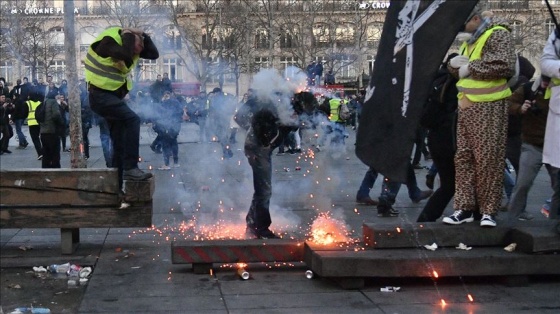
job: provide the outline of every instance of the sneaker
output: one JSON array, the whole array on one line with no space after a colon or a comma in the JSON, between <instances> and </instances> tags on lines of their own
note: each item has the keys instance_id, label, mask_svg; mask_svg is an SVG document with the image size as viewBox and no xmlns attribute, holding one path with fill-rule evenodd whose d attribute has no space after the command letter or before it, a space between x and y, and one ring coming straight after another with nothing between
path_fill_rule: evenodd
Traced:
<instances>
[{"instance_id":1,"label":"sneaker","mask_svg":"<svg viewBox=\"0 0 560 314\"><path fill-rule=\"evenodd\" d=\"M20 145L15 148L19 150L25 149L25 147L21 145Z\"/></svg>"},{"instance_id":2,"label":"sneaker","mask_svg":"<svg viewBox=\"0 0 560 314\"><path fill-rule=\"evenodd\" d=\"M160 170L170 170L171 168L171 167L167 165L164 165L158 168Z\"/></svg>"},{"instance_id":3,"label":"sneaker","mask_svg":"<svg viewBox=\"0 0 560 314\"><path fill-rule=\"evenodd\" d=\"M527 212L523 212L518 216L518 220L521 221L528 221L534 219L534 216L531 214Z\"/></svg>"},{"instance_id":4,"label":"sneaker","mask_svg":"<svg viewBox=\"0 0 560 314\"><path fill-rule=\"evenodd\" d=\"M460 224L464 223L473 222L474 220L473 214L471 211L455 210L455 211L451 216L445 217L443 218L443 222L447 224L457 225Z\"/></svg>"},{"instance_id":5,"label":"sneaker","mask_svg":"<svg viewBox=\"0 0 560 314\"><path fill-rule=\"evenodd\" d=\"M380 209L378 206L378 217L395 217L399 215L401 213L398 211L391 206L388 208Z\"/></svg>"},{"instance_id":6,"label":"sneaker","mask_svg":"<svg viewBox=\"0 0 560 314\"><path fill-rule=\"evenodd\" d=\"M275 155L278 156L282 156L286 153L282 152L279 152Z\"/></svg>"},{"instance_id":7,"label":"sneaker","mask_svg":"<svg viewBox=\"0 0 560 314\"><path fill-rule=\"evenodd\" d=\"M412 199L412 202L416 204L428 198L433 194L433 190L424 190L426 191L421 191L419 197L414 199Z\"/></svg>"},{"instance_id":8,"label":"sneaker","mask_svg":"<svg viewBox=\"0 0 560 314\"><path fill-rule=\"evenodd\" d=\"M138 181L143 181L149 179L153 176L151 173L148 173L143 171L138 168L132 168L134 169L124 170L123 173L123 180Z\"/></svg>"},{"instance_id":9,"label":"sneaker","mask_svg":"<svg viewBox=\"0 0 560 314\"><path fill-rule=\"evenodd\" d=\"M427 187L431 190L433 190L434 186L434 184L435 176L433 175L428 174L427 176L426 174L426 179L425 183Z\"/></svg>"},{"instance_id":10,"label":"sneaker","mask_svg":"<svg viewBox=\"0 0 560 314\"><path fill-rule=\"evenodd\" d=\"M293 150L295 151L293 152L298 153L302 153L302 149L301 148L297 148Z\"/></svg>"},{"instance_id":11,"label":"sneaker","mask_svg":"<svg viewBox=\"0 0 560 314\"><path fill-rule=\"evenodd\" d=\"M424 167L422 165L418 164L414 164L413 167L415 169L424 169Z\"/></svg>"},{"instance_id":12,"label":"sneaker","mask_svg":"<svg viewBox=\"0 0 560 314\"><path fill-rule=\"evenodd\" d=\"M43 155L39 155L37 158L37 160L42 160L43 159Z\"/></svg>"},{"instance_id":13,"label":"sneaker","mask_svg":"<svg viewBox=\"0 0 560 314\"><path fill-rule=\"evenodd\" d=\"M296 153L294 150L290 149L289 148L287 152L291 155L295 155Z\"/></svg>"},{"instance_id":14,"label":"sneaker","mask_svg":"<svg viewBox=\"0 0 560 314\"><path fill-rule=\"evenodd\" d=\"M484 213L480 222L480 226L483 227L494 227L496 226L496 222L491 215L485 214Z\"/></svg>"},{"instance_id":15,"label":"sneaker","mask_svg":"<svg viewBox=\"0 0 560 314\"><path fill-rule=\"evenodd\" d=\"M30 144L26 142L27 143L25 143L22 145L21 145L23 148L24 149Z\"/></svg>"},{"instance_id":16,"label":"sneaker","mask_svg":"<svg viewBox=\"0 0 560 314\"><path fill-rule=\"evenodd\" d=\"M2 151L5 153L10 154L13 152L7 149L6 149Z\"/></svg>"},{"instance_id":17,"label":"sneaker","mask_svg":"<svg viewBox=\"0 0 560 314\"><path fill-rule=\"evenodd\" d=\"M358 204L369 205L376 206L378 205L378 201L374 200L369 197L364 197L366 198L357 198L356 201Z\"/></svg>"},{"instance_id":18,"label":"sneaker","mask_svg":"<svg viewBox=\"0 0 560 314\"><path fill-rule=\"evenodd\" d=\"M180 168L181 165L178 163L174 163L174 167L176 168Z\"/></svg>"}]
</instances>

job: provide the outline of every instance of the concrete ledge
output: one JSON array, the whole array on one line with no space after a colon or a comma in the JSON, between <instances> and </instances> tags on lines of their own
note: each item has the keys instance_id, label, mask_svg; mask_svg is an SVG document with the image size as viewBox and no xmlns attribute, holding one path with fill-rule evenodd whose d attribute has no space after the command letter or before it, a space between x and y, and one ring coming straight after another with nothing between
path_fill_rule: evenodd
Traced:
<instances>
[{"instance_id":1,"label":"concrete ledge","mask_svg":"<svg viewBox=\"0 0 560 314\"><path fill-rule=\"evenodd\" d=\"M414 248L429 244L436 243L440 247L456 247L459 243L463 243L469 246L481 247L488 246L506 246L511 228L499 225L494 228L481 228L478 223L470 223L459 225L446 225L440 222L430 222L428 223L398 224L387 224L367 223L363 224L363 231L364 243L367 248L379 249L398 248Z\"/></svg>"},{"instance_id":2,"label":"concrete ledge","mask_svg":"<svg viewBox=\"0 0 560 314\"><path fill-rule=\"evenodd\" d=\"M172 264L194 264L252 262L299 262L303 260L303 255L304 247L303 242L281 239L271 239L267 240L227 240L205 241L192 241L180 240L172 242Z\"/></svg>"}]
</instances>

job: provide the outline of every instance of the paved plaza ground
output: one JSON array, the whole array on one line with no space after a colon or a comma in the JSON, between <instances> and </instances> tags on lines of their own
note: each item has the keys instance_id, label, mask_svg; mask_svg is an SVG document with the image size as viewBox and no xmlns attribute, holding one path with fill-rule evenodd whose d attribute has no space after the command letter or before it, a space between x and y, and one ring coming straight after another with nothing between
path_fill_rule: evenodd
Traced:
<instances>
[{"instance_id":1,"label":"paved plaza ground","mask_svg":"<svg viewBox=\"0 0 560 314\"><path fill-rule=\"evenodd\" d=\"M242 151L243 134L238 134L233 159L223 160L219 143L198 143L198 127L191 123L184 123L179 139L180 167L165 171L156 169L163 164L163 156L150 151L149 145L156 136L149 126L143 125L141 131L141 168L154 172L155 186L152 228L81 228L81 243L74 255L60 255L60 231L56 229L1 229L1 244L0 304L4 313L9 313L17 307L35 307L48 308L54 313L437 313L560 313L560 277L532 276L529 283L519 286L506 285L501 277L420 279L403 278L387 279L370 278L363 289L345 290L332 281L324 278L307 279L304 274L307 269L302 262L282 264L258 263L249 265L251 280L239 280L233 265L217 265L211 274L194 274L190 265L171 264L171 242L176 239L209 239L226 236L239 238L244 230L244 220L252 195L252 178L249 165ZM305 240L309 235L310 225L320 213L330 212L331 216L345 223L353 238L359 239L363 222L414 223L426 201L414 205L403 187L394 206L402 212L398 218L378 218L374 207L356 204L355 195L367 167L354 155L355 131L350 130L345 151L313 150L316 137L312 131L303 132L304 154L273 156L273 196L271 201L272 229L287 238ZM94 267L89 283L74 288L68 286L66 277L34 274L32 267L67 262ZM10 149L13 153L0 156L0 169L41 168L32 145L24 150L16 150L17 141L12 138ZM551 193L548 176L543 167L530 194L527 210L539 220L547 219L539 213L541 206ZM101 152L98 127L90 131L91 150L88 168L103 168L105 164ZM415 170L420 188L425 189L426 169ZM371 192L372 199L379 195L381 183L379 178ZM380 292L384 286L400 286L400 292ZM70 153L64 152L62 160L63 167L70 167ZM499 213L498 223L502 223L508 213ZM470 293L474 298L474 303L467 300ZM431 162L423 160L421 164L429 166ZM445 214L452 213L449 205Z\"/></svg>"}]
</instances>

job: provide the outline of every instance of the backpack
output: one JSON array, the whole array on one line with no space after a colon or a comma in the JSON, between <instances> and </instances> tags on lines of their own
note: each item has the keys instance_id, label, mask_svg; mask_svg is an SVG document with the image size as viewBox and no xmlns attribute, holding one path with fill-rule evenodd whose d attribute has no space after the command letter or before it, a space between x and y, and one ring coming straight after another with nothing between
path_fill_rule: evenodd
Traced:
<instances>
[{"instance_id":1,"label":"backpack","mask_svg":"<svg viewBox=\"0 0 560 314\"><path fill-rule=\"evenodd\" d=\"M456 110L449 108L451 104L446 104L446 96L449 92L456 96L456 90L454 87L457 81L450 74L446 73L439 76L433 81L429 95L424 107L420 120L420 126L429 130L438 129L450 113L451 114Z\"/></svg>"},{"instance_id":2,"label":"backpack","mask_svg":"<svg viewBox=\"0 0 560 314\"><path fill-rule=\"evenodd\" d=\"M35 110L35 119L36 119L38 123L44 123L46 118L46 107L44 103L42 103L38 105Z\"/></svg>"},{"instance_id":3,"label":"backpack","mask_svg":"<svg viewBox=\"0 0 560 314\"><path fill-rule=\"evenodd\" d=\"M338 113L339 119L344 120L345 120L349 119L351 115L350 112L350 111L345 101L341 101L341 102L338 108Z\"/></svg>"}]
</instances>

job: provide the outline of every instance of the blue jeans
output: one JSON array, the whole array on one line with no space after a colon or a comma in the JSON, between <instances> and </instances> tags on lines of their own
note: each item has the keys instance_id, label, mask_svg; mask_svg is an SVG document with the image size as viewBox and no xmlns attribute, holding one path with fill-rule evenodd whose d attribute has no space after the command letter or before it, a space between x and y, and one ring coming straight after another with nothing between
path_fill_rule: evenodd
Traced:
<instances>
[{"instance_id":1,"label":"blue jeans","mask_svg":"<svg viewBox=\"0 0 560 314\"><path fill-rule=\"evenodd\" d=\"M13 122L15 123L16 133L18 137L19 145L20 146L24 146L28 145L28 143L24 134L22 131L22 127L24 123L25 119L17 119Z\"/></svg>"},{"instance_id":2,"label":"blue jeans","mask_svg":"<svg viewBox=\"0 0 560 314\"><path fill-rule=\"evenodd\" d=\"M104 158L106 165L108 168L112 167L112 142L110 136L110 132L109 127L106 121L106 120L101 117L98 117L98 121L100 132L100 139L103 152Z\"/></svg>"},{"instance_id":3,"label":"blue jeans","mask_svg":"<svg viewBox=\"0 0 560 314\"><path fill-rule=\"evenodd\" d=\"M392 181L388 178L384 177L382 188L382 192L379 199L381 204L394 204L402 183ZM411 200L415 200L420 197L421 191L418 187L416 178L412 164L408 164L406 185L408 189L408 195Z\"/></svg>"},{"instance_id":4,"label":"blue jeans","mask_svg":"<svg viewBox=\"0 0 560 314\"><path fill-rule=\"evenodd\" d=\"M370 197L369 194L370 191L373 187L377 178L378 174L373 168L369 168L367 172L365 174L361 184L358 190L356 198L357 200L362 199L364 199Z\"/></svg>"},{"instance_id":5,"label":"blue jeans","mask_svg":"<svg viewBox=\"0 0 560 314\"><path fill-rule=\"evenodd\" d=\"M505 191L508 201L512 198L511 197L515 184L515 180L512 177L511 173L506 169L505 171L504 169L504 183L503 181Z\"/></svg>"},{"instance_id":6,"label":"blue jeans","mask_svg":"<svg viewBox=\"0 0 560 314\"><path fill-rule=\"evenodd\" d=\"M271 182L272 172L271 157L272 151L275 147L270 146L266 147L260 146L251 128L247 135L244 148L245 154L252 169L253 175L253 180L254 192L249 211L246 217L247 227L256 230L257 233L267 230L271 224L271 218L269 210L270 200L272 193L272 180Z\"/></svg>"}]
</instances>

